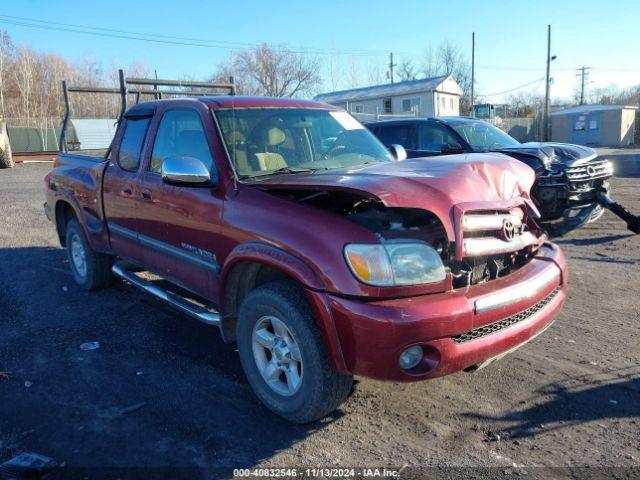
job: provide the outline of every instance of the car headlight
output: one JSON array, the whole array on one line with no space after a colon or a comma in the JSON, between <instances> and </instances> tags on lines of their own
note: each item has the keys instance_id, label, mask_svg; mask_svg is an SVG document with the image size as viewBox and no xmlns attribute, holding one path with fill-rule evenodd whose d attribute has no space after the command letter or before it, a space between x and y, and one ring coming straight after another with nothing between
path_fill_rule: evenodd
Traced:
<instances>
[{"instance_id":1,"label":"car headlight","mask_svg":"<svg viewBox=\"0 0 640 480\"><path fill-rule=\"evenodd\" d=\"M441 282L447 277L442 260L436 250L426 243L409 241L390 241L383 244L348 244L344 251L346 260L355 277L364 283L376 286L391 286L423 284Z\"/></svg>"}]
</instances>

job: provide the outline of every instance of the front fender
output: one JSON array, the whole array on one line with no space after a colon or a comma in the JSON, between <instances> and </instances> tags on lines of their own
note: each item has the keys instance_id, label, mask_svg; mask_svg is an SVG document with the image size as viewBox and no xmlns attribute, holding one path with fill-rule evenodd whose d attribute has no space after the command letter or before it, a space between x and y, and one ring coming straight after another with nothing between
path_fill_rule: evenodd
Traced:
<instances>
[{"instance_id":1,"label":"front fender","mask_svg":"<svg viewBox=\"0 0 640 480\"><path fill-rule=\"evenodd\" d=\"M228 275L234 266L240 262L247 261L261 263L279 269L305 287L314 290L325 290L326 286L316 272L305 262L301 259L279 248L269 244L257 242L248 242L239 245L228 255L222 268L221 277L222 284L224 285Z\"/></svg>"},{"instance_id":2,"label":"front fender","mask_svg":"<svg viewBox=\"0 0 640 480\"><path fill-rule=\"evenodd\" d=\"M250 262L263 264L278 269L297 282L302 286L308 302L324 343L332 367L337 371L343 373L347 372L341 347L334 321L328 306L326 291L326 286L315 270L302 259L279 248L269 244L257 242L249 242L238 245L228 256L223 266L221 274L221 283L225 289L231 272L235 266L243 262ZM223 315L222 333L226 342L233 339L235 335L232 329L235 322L228 319L227 315Z\"/></svg>"}]
</instances>

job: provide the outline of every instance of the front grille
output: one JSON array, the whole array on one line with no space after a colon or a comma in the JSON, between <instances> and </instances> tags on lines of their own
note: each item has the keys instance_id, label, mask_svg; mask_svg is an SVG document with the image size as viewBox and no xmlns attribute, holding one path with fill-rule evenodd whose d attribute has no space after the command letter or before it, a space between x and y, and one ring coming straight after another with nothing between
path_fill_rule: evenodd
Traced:
<instances>
[{"instance_id":1,"label":"front grille","mask_svg":"<svg viewBox=\"0 0 640 480\"><path fill-rule=\"evenodd\" d=\"M611 163L607 160L603 160L601 161L591 162L578 166L566 168L565 171L566 176L569 182L580 182L610 178L613 174L613 168Z\"/></svg>"},{"instance_id":2,"label":"front grille","mask_svg":"<svg viewBox=\"0 0 640 480\"><path fill-rule=\"evenodd\" d=\"M561 289L561 286L558 286L547 296L531 307L523 311L506 318L477 328L451 338L455 343L460 344L492 334L514 325L529 318L538 312L547 305L557 296Z\"/></svg>"},{"instance_id":3,"label":"front grille","mask_svg":"<svg viewBox=\"0 0 640 480\"><path fill-rule=\"evenodd\" d=\"M499 211L475 211L465 212L462 221L463 237L462 248L464 257L476 257L508 253L519 251L536 243L538 239L531 232L527 231L527 226L524 217L524 212L520 207L509 210Z\"/></svg>"},{"instance_id":4,"label":"front grille","mask_svg":"<svg viewBox=\"0 0 640 480\"><path fill-rule=\"evenodd\" d=\"M489 281L503 276L525 264L535 249L535 245L540 241L530 229L522 206L506 210L480 210L466 211L462 218L462 257L453 269L456 274L453 287L457 288Z\"/></svg>"}]
</instances>

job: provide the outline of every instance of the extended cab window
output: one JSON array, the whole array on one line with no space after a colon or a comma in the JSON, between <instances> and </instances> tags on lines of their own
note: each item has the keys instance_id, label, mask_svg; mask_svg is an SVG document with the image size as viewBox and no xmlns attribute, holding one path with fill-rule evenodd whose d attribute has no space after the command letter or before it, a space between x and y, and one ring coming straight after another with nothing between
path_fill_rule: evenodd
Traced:
<instances>
[{"instance_id":1,"label":"extended cab window","mask_svg":"<svg viewBox=\"0 0 640 480\"><path fill-rule=\"evenodd\" d=\"M441 152L444 145L450 143L459 143L455 136L446 128L439 125L429 124L421 124L418 126L417 137L418 150L437 152Z\"/></svg>"},{"instance_id":2,"label":"extended cab window","mask_svg":"<svg viewBox=\"0 0 640 480\"><path fill-rule=\"evenodd\" d=\"M140 161L143 143L150 120L149 116L144 118L133 118L127 119L124 133L118 153L117 162L122 169L129 171L137 171Z\"/></svg>"},{"instance_id":3,"label":"extended cab window","mask_svg":"<svg viewBox=\"0 0 640 480\"><path fill-rule=\"evenodd\" d=\"M174 156L188 156L198 158L211 171L213 162L203 125L197 112L193 110L169 110L163 114L155 139L150 166L150 172L161 173L163 159Z\"/></svg>"},{"instance_id":4,"label":"extended cab window","mask_svg":"<svg viewBox=\"0 0 640 480\"><path fill-rule=\"evenodd\" d=\"M411 127L408 125L392 125L388 126L378 127L377 135L380 140L385 146L389 147L394 144L398 144L410 149L412 148L410 135L411 131Z\"/></svg>"}]
</instances>

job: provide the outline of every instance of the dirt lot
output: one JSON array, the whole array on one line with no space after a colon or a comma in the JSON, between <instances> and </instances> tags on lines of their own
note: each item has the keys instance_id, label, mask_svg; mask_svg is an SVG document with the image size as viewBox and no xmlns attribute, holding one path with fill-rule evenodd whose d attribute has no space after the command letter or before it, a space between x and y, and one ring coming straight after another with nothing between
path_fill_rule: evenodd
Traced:
<instances>
[{"instance_id":1,"label":"dirt lot","mask_svg":"<svg viewBox=\"0 0 640 480\"><path fill-rule=\"evenodd\" d=\"M234 467L405 467L405 475L487 477L529 474L527 478L562 477L605 474L602 468L622 467L605 473L629 478L640 473L640 288L640 236L632 236L610 212L599 221L558 241L569 259L571 277L568 300L555 325L541 337L486 369L416 384L382 383L360 378L351 397L333 417L309 426L290 426L261 406L245 383L235 348L222 343L216 330L183 316L121 283L106 291L87 293L74 286L64 255L42 211L42 180L50 165L26 164L0 171L0 371L8 373L0 375L0 463L22 449L44 454L69 467L88 469L64 474L63 478L149 478L153 477L230 478ZM616 197L640 213L640 158L621 152L614 185ZM98 350L82 351L81 343L100 341ZM454 471L426 467L476 467Z\"/></svg>"}]
</instances>

